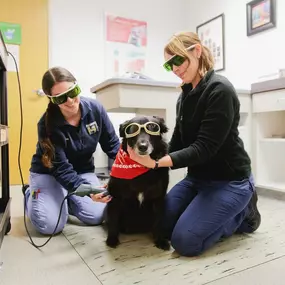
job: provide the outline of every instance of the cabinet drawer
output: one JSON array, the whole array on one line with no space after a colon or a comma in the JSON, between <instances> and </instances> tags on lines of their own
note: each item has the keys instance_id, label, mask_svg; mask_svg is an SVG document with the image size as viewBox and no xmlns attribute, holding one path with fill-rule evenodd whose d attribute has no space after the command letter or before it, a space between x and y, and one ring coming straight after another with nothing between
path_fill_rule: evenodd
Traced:
<instances>
[{"instance_id":1,"label":"cabinet drawer","mask_svg":"<svg viewBox=\"0 0 285 285\"><path fill-rule=\"evenodd\" d=\"M277 91L272 91L268 92L253 94L252 99L252 108L254 113L260 112L264 112L275 111L285 110L285 90L275 90Z\"/></svg>"}]
</instances>

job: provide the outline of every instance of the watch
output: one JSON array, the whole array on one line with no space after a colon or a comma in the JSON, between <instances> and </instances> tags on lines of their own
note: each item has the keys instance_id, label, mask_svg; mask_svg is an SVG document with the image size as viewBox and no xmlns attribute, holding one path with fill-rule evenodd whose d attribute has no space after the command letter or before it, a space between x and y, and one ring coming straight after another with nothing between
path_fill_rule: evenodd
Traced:
<instances>
[{"instance_id":1,"label":"watch","mask_svg":"<svg viewBox=\"0 0 285 285\"><path fill-rule=\"evenodd\" d=\"M155 165L154 169L157 169L159 165L159 164L158 160L155 160Z\"/></svg>"}]
</instances>

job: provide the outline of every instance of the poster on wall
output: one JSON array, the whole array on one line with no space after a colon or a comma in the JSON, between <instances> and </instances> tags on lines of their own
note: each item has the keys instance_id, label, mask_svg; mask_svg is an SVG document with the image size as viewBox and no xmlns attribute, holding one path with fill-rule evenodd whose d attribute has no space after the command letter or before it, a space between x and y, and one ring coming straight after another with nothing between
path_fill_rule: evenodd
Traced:
<instances>
[{"instance_id":1,"label":"poster on wall","mask_svg":"<svg viewBox=\"0 0 285 285\"><path fill-rule=\"evenodd\" d=\"M105 17L105 74L106 78L121 76L128 72L135 72L144 73L146 58L147 36L147 22L125 18L108 14L106 14Z\"/></svg>"},{"instance_id":2,"label":"poster on wall","mask_svg":"<svg viewBox=\"0 0 285 285\"><path fill-rule=\"evenodd\" d=\"M197 25L196 31L203 45L207 46L210 50L214 58L215 64L215 69L216 71L220 71L225 69L225 61L224 38L224 14L222 14L218 16L198 26Z\"/></svg>"}]
</instances>

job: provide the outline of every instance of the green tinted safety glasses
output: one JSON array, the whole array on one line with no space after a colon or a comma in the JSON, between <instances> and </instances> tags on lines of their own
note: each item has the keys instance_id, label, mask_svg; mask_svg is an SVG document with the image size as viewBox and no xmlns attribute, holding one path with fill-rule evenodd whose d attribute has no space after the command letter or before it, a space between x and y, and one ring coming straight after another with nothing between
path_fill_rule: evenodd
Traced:
<instances>
[{"instance_id":1,"label":"green tinted safety glasses","mask_svg":"<svg viewBox=\"0 0 285 285\"><path fill-rule=\"evenodd\" d=\"M55 96L47 95L50 99L53 104L59 105L64 103L67 102L68 98L74 99L75 98L81 93L81 91L80 87L76 84L75 85L71 87L71 88L64 92L60 94Z\"/></svg>"},{"instance_id":2,"label":"green tinted safety glasses","mask_svg":"<svg viewBox=\"0 0 285 285\"><path fill-rule=\"evenodd\" d=\"M166 70L167 71L171 71L173 70L173 66L180 66L185 62L186 58L182 56L178 55L174 55L164 63L163 66ZM188 51L189 51L194 49L196 45L192 45L189 47L185 49Z\"/></svg>"}]
</instances>

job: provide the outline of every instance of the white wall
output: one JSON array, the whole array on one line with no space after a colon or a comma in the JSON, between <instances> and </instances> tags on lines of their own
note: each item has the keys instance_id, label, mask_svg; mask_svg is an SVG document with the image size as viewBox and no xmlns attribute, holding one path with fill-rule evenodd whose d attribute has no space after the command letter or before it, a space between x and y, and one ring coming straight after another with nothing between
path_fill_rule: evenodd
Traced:
<instances>
[{"instance_id":1,"label":"white wall","mask_svg":"<svg viewBox=\"0 0 285 285\"><path fill-rule=\"evenodd\" d=\"M143 1L121 0L120 1L112 0L49 0L49 62L50 66L57 65L62 65L74 72L83 87L85 94L89 92L90 87L94 86L104 80L104 13L112 13L119 16L147 21L148 25L148 53L147 60L146 75L158 80L177 80L172 74L166 72L162 69L163 57L163 46L174 32L185 28L187 21L185 18L185 5L177 5L173 10L173 0L147 0ZM187 0L178 0L182 3L187 3Z\"/></svg>"},{"instance_id":2,"label":"white wall","mask_svg":"<svg viewBox=\"0 0 285 285\"><path fill-rule=\"evenodd\" d=\"M196 26L222 13L225 13L225 50L226 70L220 73L225 75L232 81L236 88L248 89L253 82L260 76L267 74L276 72L280 68L285 68L285 55L284 57L285 45L284 37L285 31L285 18L283 14L285 10L285 0L277 0L277 28L271 29L262 33L249 37L246 34L246 3L251 2L248 0L200 0L199 5L197 0L188 0L188 7L189 14L188 21L188 28L193 31L196 31Z\"/></svg>"},{"instance_id":3,"label":"white wall","mask_svg":"<svg viewBox=\"0 0 285 285\"><path fill-rule=\"evenodd\" d=\"M173 74L165 72L162 67L163 60L163 47L172 34L180 30L184 30L188 23L185 7L188 0L178 0L179 3L174 4L173 0L147 0L143 1L121 0L85 0L81 1L77 0L49 0L49 66L61 65L70 70L78 80L85 96L93 96L90 92L91 87L105 80L104 75L104 13L111 13L123 17L146 21L148 25L148 40L146 70L145 74L156 80L179 81ZM119 124L129 118L133 114L109 114L117 130ZM107 160L100 150L95 155L97 168L106 166Z\"/></svg>"}]
</instances>

